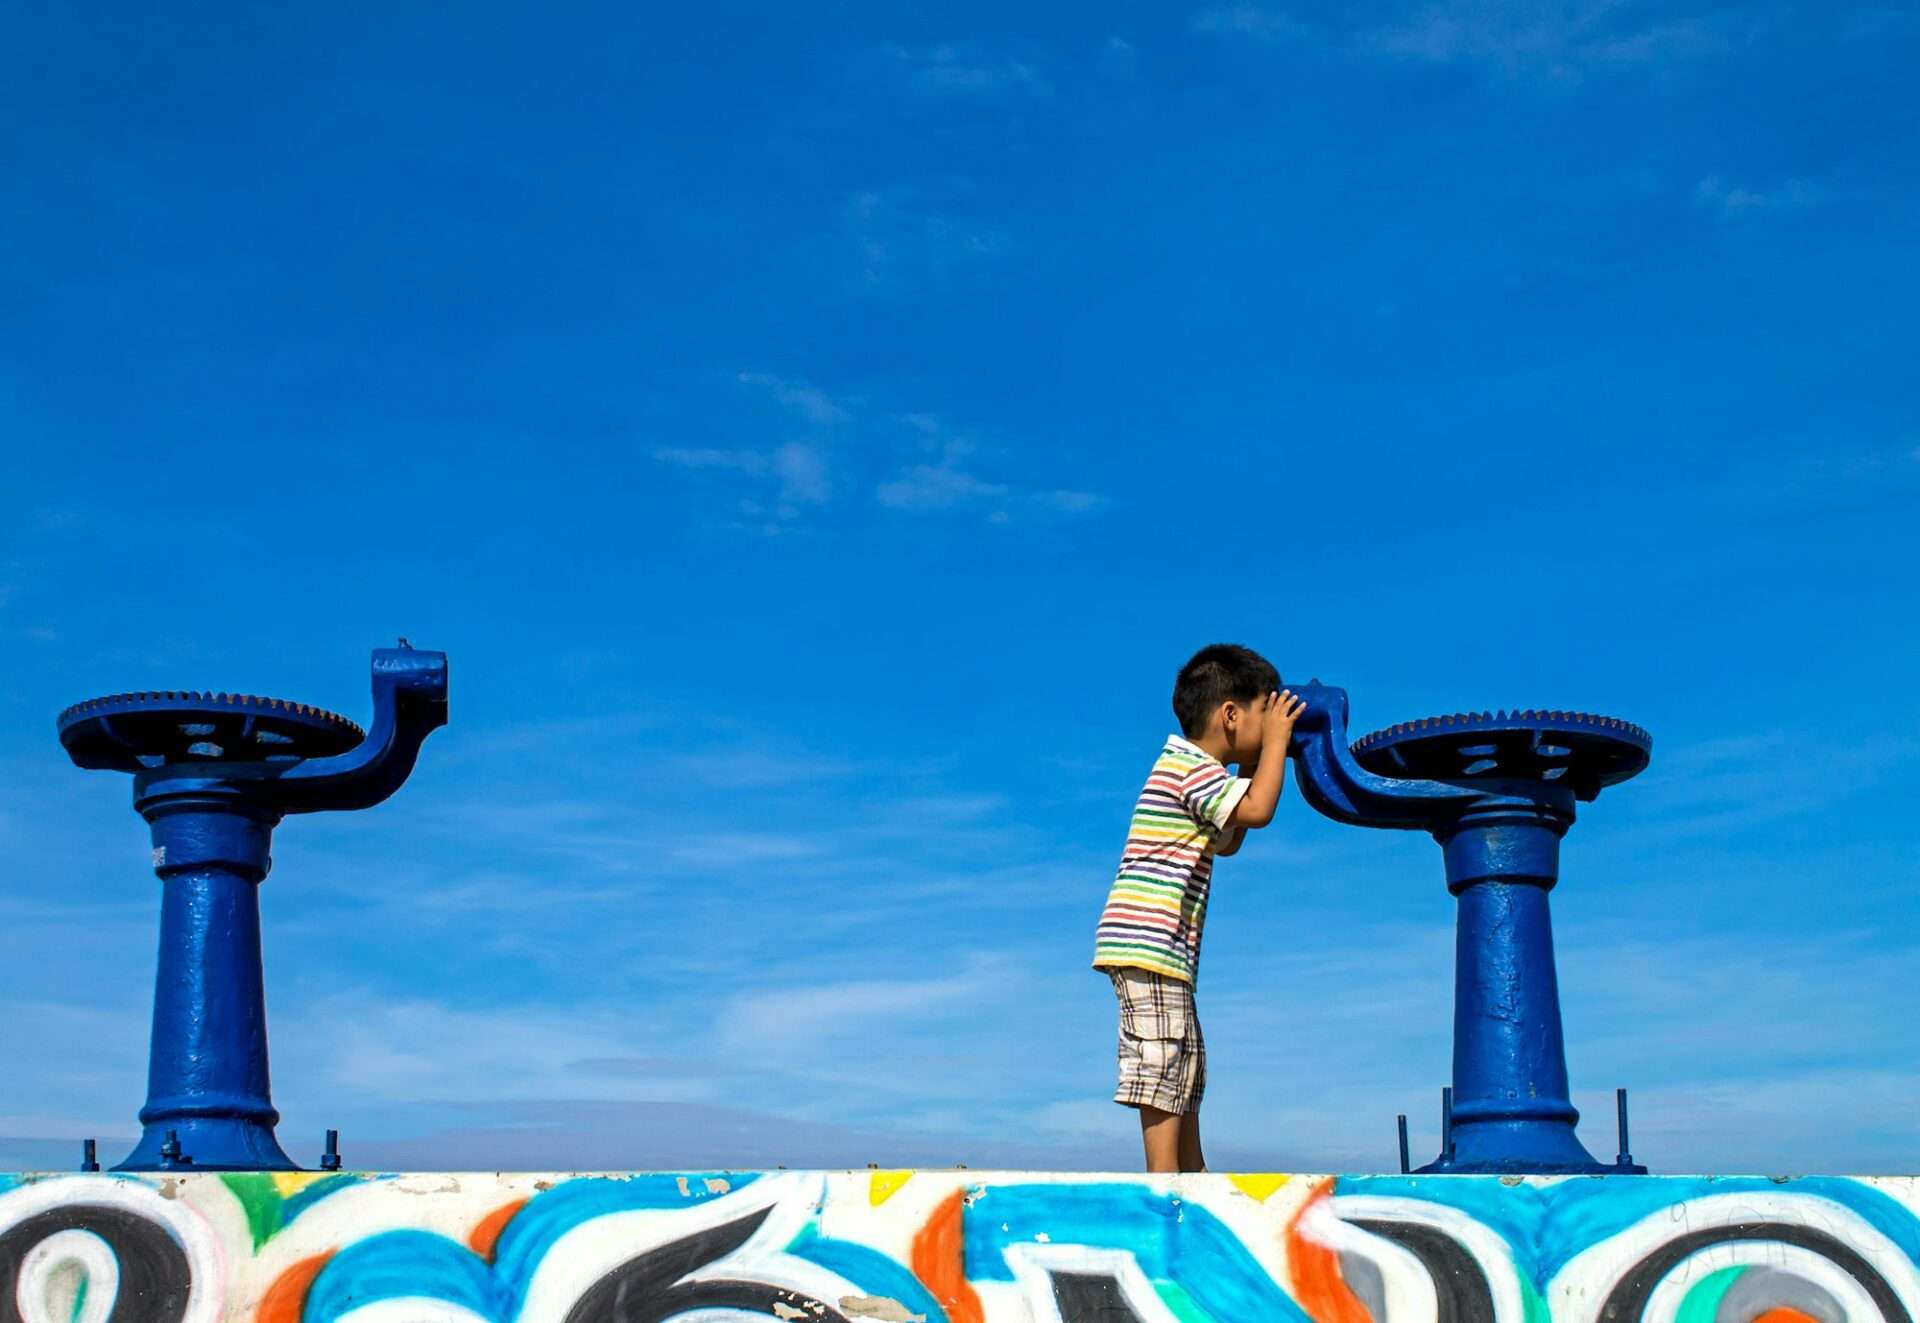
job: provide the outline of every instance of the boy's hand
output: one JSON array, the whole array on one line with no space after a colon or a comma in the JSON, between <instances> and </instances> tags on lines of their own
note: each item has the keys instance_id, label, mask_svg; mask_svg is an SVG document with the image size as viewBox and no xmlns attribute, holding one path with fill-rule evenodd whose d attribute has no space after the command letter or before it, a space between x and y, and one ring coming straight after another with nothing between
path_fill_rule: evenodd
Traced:
<instances>
[{"instance_id":1,"label":"boy's hand","mask_svg":"<svg viewBox=\"0 0 1920 1323\"><path fill-rule=\"evenodd\" d=\"M1263 727L1262 753L1273 751L1284 754L1290 742L1293 728L1297 719L1305 710L1305 702L1286 689L1267 697L1262 713Z\"/></svg>"},{"instance_id":2,"label":"boy's hand","mask_svg":"<svg viewBox=\"0 0 1920 1323\"><path fill-rule=\"evenodd\" d=\"M1305 710L1305 701L1284 690L1276 694L1269 694L1260 707L1262 730L1261 754L1251 770L1251 785L1243 794L1227 825L1240 831L1262 828L1271 822L1283 786L1289 745L1295 721ZM1229 853L1238 848L1237 839L1231 848L1217 853Z\"/></svg>"}]
</instances>

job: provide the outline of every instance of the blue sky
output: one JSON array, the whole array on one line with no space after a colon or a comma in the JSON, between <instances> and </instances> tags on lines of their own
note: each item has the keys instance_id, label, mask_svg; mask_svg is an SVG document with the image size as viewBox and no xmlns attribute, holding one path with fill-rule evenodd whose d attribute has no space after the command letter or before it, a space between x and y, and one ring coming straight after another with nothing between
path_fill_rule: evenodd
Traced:
<instances>
[{"instance_id":1,"label":"blue sky","mask_svg":"<svg viewBox=\"0 0 1920 1323\"><path fill-rule=\"evenodd\" d=\"M310 1161L334 1124L353 1163L498 1167L900 1163L1134 1166L1138 1136L1111 1103L1112 998L1084 963L1133 795L1165 730L1172 671L1199 643L1232 638L1351 692L1357 729L1459 708L1549 705L1624 715L1656 733L1653 769L1585 811L1555 901L1572 1070L1592 1149L1610 1154L1610 1088L1635 1088L1635 1151L1658 1170L1913 1170L1920 1059L1914 1004L1920 467L1915 18L1895 6L1485 3L1466 4L682 6L17 9L0 22L0 647L1 1011L12 1025L0 1106L0 1164L67 1161L80 1136L129 1137L141 1096L157 897L124 778L70 769L53 736L57 710L97 692L191 686L284 694L366 718L366 651L401 634L452 654L453 715L400 795L372 812L287 823L263 897L277 1097L288 1147ZM1219 870L1202 997L1214 1075L1205 1114L1215 1166L1381 1169L1400 1110L1430 1152L1449 1049L1451 907L1429 839L1335 827L1289 796L1275 825Z\"/></svg>"}]
</instances>

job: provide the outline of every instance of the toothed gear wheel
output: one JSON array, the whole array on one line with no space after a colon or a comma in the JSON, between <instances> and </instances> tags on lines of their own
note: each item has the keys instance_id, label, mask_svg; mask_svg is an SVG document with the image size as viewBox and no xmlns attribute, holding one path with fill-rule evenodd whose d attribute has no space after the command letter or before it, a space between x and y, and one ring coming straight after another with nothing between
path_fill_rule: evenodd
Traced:
<instances>
[{"instance_id":1,"label":"toothed gear wheel","mask_svg":"<svg viewBox=\"0 0 1920 1323\"><path fill-rule=\"evenodd\" d=\"M184 691L152 691L96 698L67 708L58 719L59 738L75 762L83 768L134 771L176 763L288 762L335 755L355 747L365 736L359 725L342 716L304 703L246 695Z\"/></svg>"},{"instance_id":2,"label":"toothed gear wheel","mask_svg":"<svg viewBox=\"0 0 1920 1323\"><path fill-rule=\"evenodd\" d=\"M1366 770L1385 776L1457 782L1484 779L1562 781L1582 800L1592 800L1601 789L1634 776L1648 765L1652 741L1648 731L1621 719L1567 711L1531 710L1432 717L1401 724L1363 736L1350 746L1354 757Z\"/></svg>"}]
</instances>

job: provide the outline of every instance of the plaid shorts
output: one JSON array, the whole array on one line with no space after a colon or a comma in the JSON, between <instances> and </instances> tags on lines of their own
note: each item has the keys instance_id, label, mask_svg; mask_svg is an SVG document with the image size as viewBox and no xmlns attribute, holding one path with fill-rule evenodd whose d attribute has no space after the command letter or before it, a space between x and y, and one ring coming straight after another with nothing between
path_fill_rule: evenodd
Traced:
<instances>
[{"instance_id":1,"label":"plaid shorts","mask_svg":"<svg viewBox=\"0 0 1920 1323\"><path fill-rule=\"evenodd\" d=\"M1130 1106L1148 1105L1170 1113L1185 1114L1198 1106L1206 1089L1206 1052L1190 984L1139 968L1108 969L1120 1006L1118 1053L1119 1080L1114 1102Z\"/></svg>"}]
</instances>

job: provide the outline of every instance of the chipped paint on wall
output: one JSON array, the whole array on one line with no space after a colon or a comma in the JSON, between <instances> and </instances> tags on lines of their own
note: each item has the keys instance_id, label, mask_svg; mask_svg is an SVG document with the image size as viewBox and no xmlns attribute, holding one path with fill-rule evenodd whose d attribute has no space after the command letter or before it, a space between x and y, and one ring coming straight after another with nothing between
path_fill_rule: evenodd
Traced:
<instances>
[{"instance_id":1,"label":"chipped paint on wall","mask_svg":"<svg viewBox=\"0 0 1920 1323\"><path fill-rule=\"evenodd\" d=\"M673 1319L759 1318L824 1323L1255 1323L1308 1319L1324 1323L1912 1323L1920 1313L1920 1183L1911 1178L1532 1178L1225 1175L1167 1177L945 1172L779 1173L522 1174L251 1174L0 1176L0 1323L660 1323Z\"/></svg>"}]
</instances>

